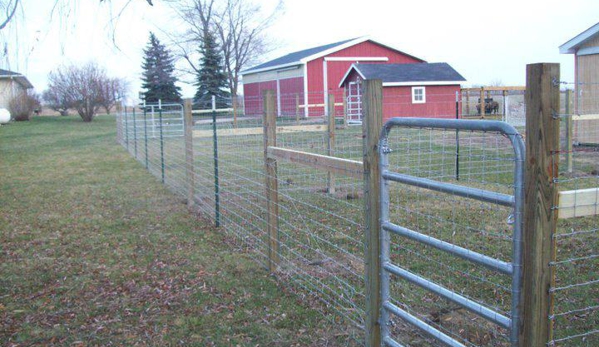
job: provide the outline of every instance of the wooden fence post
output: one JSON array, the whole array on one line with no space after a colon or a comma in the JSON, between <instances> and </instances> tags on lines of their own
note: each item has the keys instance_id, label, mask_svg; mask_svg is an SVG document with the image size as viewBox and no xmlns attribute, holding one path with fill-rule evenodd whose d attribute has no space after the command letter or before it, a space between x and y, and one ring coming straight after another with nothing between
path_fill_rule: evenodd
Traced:
<instances>
[{"instance_id":1,"label":"wooden fence post","mask_svg":"<svg viewBox=\"0 0 599 347\"><path fill-rule=\"evenodd\" d=\"M266 90L263 95L264 101L263 130L264 128L264 150L265 178L267 205L267 227L269 266L269 271L274 273L279 263L279 246L278 223L279 213L278 200L277 164L276 160L268 157L268 146L276 146L276 102L274 90Z\"/></svg>"},{"instance_id":2,"label":"wooden fence post","mask_svg":"<svg viewBox=\"0 0 599 347\"><path fill-rule=\"evenodd\" d=\"M573 169L573 123L570 104L572 99L571 97L572 93L572 90L568 89L566 90L565 101L566 127L566 142L567 170L570 174Z\"/></svg>"},{"instance_id":3,"label":"wooden fence post","mask_svg":"<svg viewBox=\"0 0 599 347\"><path fill-rule=\"evenodd\" d=\"M296 112L296 122L299 126L300 122L300 97L299 93L297 93L295 94Z\"/></svg>"},{"instance_id":4,"label":"wooden fence post","mask_svg":"<svg viewBox=\"0 0 599 347\"><path fill-rule=\"evenodd\" d=\"M123 140L123 126L122 107L122 103L121 101L117 101L116 106L117 128L117 142L121 144L122 144Z\"/></svg>"},{"instance_id":5,"label":"wooden fence post","mask_svg":"<svg viewBox=\"0 0 599 347\"><path fill-rule=\"evenodd\" d=\"M550 264L555 258L554 237L557 225L558 211L555 207L558 203L558 191L555 180L558 175L559 153L559 64L540 63L527 65L527 81L525 98L526 104L526 145L524 223L523 276L523 285L521 295L522 325L520 343L520 347L545 347L552 337L552 329L549 318L553 311L552 294L548 291L554 283L554 271Z\"/></svg>"},{"instance_id":6,"label":"wooden fence post","mask_svg":"<svg viewBox=\"0 0 599 347\"><path fill-rule=\"evenodd\" d=\"M382 80L363 80L363 120L362 124L363 138L364 191L365 215L365 269L366 291L366 320L365 324L366 346L371 347L379 347L381 342L381 333L379 319L380 315L379 311L382 306L380 291L381 291L380 278L381 265L380 260L380 223L379 219L380 211L380 174L378 148L379 138L383 123L382 105Z\"/></svg>"},{"instance_id":7,"label":"wooden fence post","mask_svg":"<svg viewBox=\"0 0 599 347\"><path fill-rule=\"evenodd\" d=\"M469 96L470 92L468 88L466 91L466 113L469 117L470 115L470 103Z\"/></svg>"},{"instance_id":8,"label":"wooden fence post","mask_svg":"<svg viewBox=\"0 0 599 347\"><path fill-rule=\"evenodd\" d=\"M327 156L334 156L335 138L335 98L333 94L328 94L328 108L327 112L328 116L327 129ZM327 185L329 194L335 194L335 179L334 174L328 171L328 176Z\"/></svg>"},{"instance_id":9,"label":"wooden fence post","mask_svg":"<svg viewBox=\"0 0 599 347\"><path fill-rule=\"evenodd\" d=\"M347 110L348 105L347 104L347 90L345 87L343 90L343 126L345 129L348 125Z\"/></svg>"},{"instance_id":10,"label":"wooden fence post","mask_svg":"<svg viewBox=\"0 0 599 347\"><path fill-rule=\"evenodd\" d=\"M194 164L193 141L193 128L192 105L192 99L184 99L184 127L185 147L186 169L187 197L187 203L188 209L192 210L195 204L194 197L195 193L194 191L195 187Z\"/></svg>"},{"instance_id":11,"label":"wooden fence post","mask_svg":"<svg viewBox=\"0 0 599 347\"><path fill-rule=\"evenodd\" d=\"M479 95L480 103L479 101L480 109L480 114L479 114L483 120L485 117L485 98L484 87L481 87L480 92L480 97Z\"/></svg>"},{"instance_id":12,"label":"wooden fence post","mask_svg":"<svg viewBox=\"0 0 599 347\"><path fill-rule=\"evenodd\" d=\"M238 96L236 95L232 95L232 99L233 117L233 127L236 128L237 128L237 102Z\"/></svg>"}]
</instances>

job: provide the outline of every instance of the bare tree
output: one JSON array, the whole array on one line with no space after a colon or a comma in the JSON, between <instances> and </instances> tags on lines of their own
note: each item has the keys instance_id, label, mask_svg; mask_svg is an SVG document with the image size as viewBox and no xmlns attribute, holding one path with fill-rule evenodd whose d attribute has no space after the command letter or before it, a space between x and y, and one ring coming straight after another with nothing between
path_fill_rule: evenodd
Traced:
<instances>
[{"instance_id":1,"label":"bare tree","mask_svg":"<svg viewBox=\"0 0 599 347\"><path fill-rule=\"evenodd\" d=\"M7 1L0 1L0 9L4 12L2 16L3 17L0 17L1 22L0 23L0 30L4 29L10 21L12 21L15 16L20 0L9 0Z\"/></svg>"},{"instance_id":2,"label":"bare tree","mask_svg":"<svg viewBox=\"0 0 599 347\"><path fill-rule=\"evenodd\" d=\"M53 89L48 89L44 91L42 95L42 99L45 105L46 106L55 111L59 112L61 116L68 116L68 110L70 106L65 94L60 92L57 88Z\"/></svg>"},{"instance_id":3,"label":"bare tree","mask_svg":"<svg viewBox=\"0 0 599 347\"><path fill-rule=\"evenodd\" d=\"M85 122L91 122L98 111L103 105L103 86L110 84L111 79L107 77L106 72L95 63L89 63L81 67L73 65L60 67L50 73L48 78L49 84L49 90L53 93L57 94L60 98L64 99L69 108L74 108Z\"/></svg>"},{"instance_id":4,"label":"bare tree","mask_svg":"<svg viewBox=\"0 0 599 347\"><path fill-rule=\"evenodd\" d=\"M176 43L183 57L195 72L199 72L195 57L197 52L191 47L200 47L206 40L208 33L213 33L218 39L221 52L223 56L223 66L228 78L228 86L233 97L237 95L239 84L240 72L250 64L258 61L262 55L273 49L266 37L266 29L273 23L283 6L282 0L271 14L265 16L260 7L249 0L227 0L224 4L220 5L213 0L191 0L183 5L179 5L175 8L178 12L179 16L188 27L181 40Z\"/></svg>"},{"instance_id":5,"label":"bare tree","mask_svg":"<svg viewBox=\"0 0 599 347\"><path fill-rule=\"evenodd\" d=\"M228 0L224 11L217 15L218 19L214 23L221 42L225 71L228 75L229 87L232 95L234 99L237 95L239 83L240 72L250 64L258 61L260 57L274 48L267 39L265 34L268 27L272 24L283 5L281 0L275 10L268 17L263 17L262 12L260 7L246 0Z\"/></svg>"},{"instance_id":6,"label":"bare tree","mask_svg":"<svg viewBox=\"0 0 599 347\"><path fill-rule=\"evenodd\" d=\"M110 114L110 110L116 103L119 100L126 97L128 89L128 84L125 80L118 78L108 78L101 82L101 91L100 104L105 110L107 114Z\"/></svg>"}]
</instances>

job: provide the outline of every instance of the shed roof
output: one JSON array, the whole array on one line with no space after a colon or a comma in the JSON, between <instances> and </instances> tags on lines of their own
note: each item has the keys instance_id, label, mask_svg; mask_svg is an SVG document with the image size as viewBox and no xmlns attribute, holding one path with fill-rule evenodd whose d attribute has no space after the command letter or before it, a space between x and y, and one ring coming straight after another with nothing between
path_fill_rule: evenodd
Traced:
<instances>
[{"instance_id":1,"label":"shed roof","mask_svg":"<svg viewBox=\"0 0 599 347\"><path fill-rule=\"evenodd\" d=\"M559 50L561 54L571 54L576 53L579 47L594 37L599 34L599 23L597 23L560 46ZM589 54L599 54L599 49L595 49L595 53L586 53ZM578 52L579 54L582 52Z\"/></svg>"},{"instance_id":2,"label":"shed roof","mask_svg":"<svg viewBox=\"0 0 599 347\"><path fill-rule=\"evenodd\" d=\"M288 54L253 67L241 72L243 74L247 74L273 70L300 65L310 61L338 51L345 48L367 41L371 41L375 43L414 58L415 59L423 61L423 60L400 51L375 41L371 40L367 37L359 37L316 47L294 52Z\"/></svg>"},{"instance_id":3,"label":"shed roof","mask_svg":"<svg viewBox=\"0 0 599 347\"><path fill-rule=\"evenodd\" d=\"M23 75L19 73L7 70L1 69L0 70L0 79L8 78L9 79L14 79L17 83L21 84L24 88L28 89L33 88L33 86L27 78Z\"/></svg>"},{"instance_id":4,"label":"shed roof","mask_svg":"<svg viewBox=\"0 0 599 347\"><path fill-rule=\"evenodd\" d=\"M363 64L358 63L352 65L340 82L339 86L341 87L353 69L364 79L381 79L384 86L417 85L436 85L459 84L467 80L447 63L426 63L404 64Z\"/></svg>"}]
</instances>

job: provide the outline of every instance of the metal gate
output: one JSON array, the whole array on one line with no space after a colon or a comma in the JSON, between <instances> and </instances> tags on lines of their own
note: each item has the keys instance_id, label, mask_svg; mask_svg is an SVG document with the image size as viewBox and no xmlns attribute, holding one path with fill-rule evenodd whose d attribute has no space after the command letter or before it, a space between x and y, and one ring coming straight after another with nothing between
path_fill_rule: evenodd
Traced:
<instances>
[{"instance_id":1,"label":"metal gate","mask_svg":"<svg viewBox=\"0 0 599 347\"><path fill-rule=\"evenodd\" d=\"M403 346L392 337L391 318L396 316L404 324L417 330L437 342L449 346L465 346L464 342L438 329L425 319L421 319L401 307L401 298L391 298L390 290L391 280L406 281L410 285L459 307L463 312L480 317L491 326L498 326L497 330L504 331L505 344L492 344L493 346L506 345L517 346L520 320L520 299L522 264L522 244L523 170L525 150L522 138L512 126L502 122L413 118L394 118L386 122L382 131L379 145L381 181L381 213L380 217L381 229L381 305L379 309L382 344L386 346ZM389 171L389 157L391 152L389 140L389 133L394 128L400 128L402 139L407 138L402 134L411 128L441 130L455 132L455 138L458 143L460 134L469 132L494 133L501 137L507 137L506 147L509 151L510 143L513 150L513 194L506 194L464 185L461 181L449 182ZM451 195L459 199L472 199L481 203L503 206L503 209L513 209L506 232L506 259L511 248L511 261L504 261L448 242L392 222L393 217L390 213L390 187L391 183L399 183L409 189L419 189L436 194ZM391 253L391 235L400 242L408 242L432 249L449 258L457 257L465 263L483 267L500 278L507 276L506 283L511 282L511 288L506 285L506 293L511 293L511 310L509 301L503 314L488 305L449 289L416 273L406 270L404 266L392 263L392 256L398 259L397 255ZM458 158L459 158L459 145L456 145ZM396 153L397 156L407 155L403 153ZM508 234L511 226L511 241Z\"/></svg>"},{"instance_id":2,"label":"metal gate","mask_svg":"<svg viewBox=\"0 0 599 347\"><path fill-rule=\"evenodd\" d=\"M348 86L347 103L347 112L348 124L362 124L362 106L360 86L359 82L350 82Z\"/></svg>"}]
</instances>

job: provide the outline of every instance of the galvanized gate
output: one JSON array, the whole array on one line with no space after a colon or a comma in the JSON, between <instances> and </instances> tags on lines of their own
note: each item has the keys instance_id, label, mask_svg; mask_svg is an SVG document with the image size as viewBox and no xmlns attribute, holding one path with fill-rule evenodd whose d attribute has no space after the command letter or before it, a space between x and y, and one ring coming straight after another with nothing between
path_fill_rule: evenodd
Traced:
<instances>
[{"instance_id":1,"label":"galvanized gate","mask_svg":"<svg viewBox=\"0 0 599 347\"><path fill-rule=\"evenodd\" d=\"M501 327L505 333L506 344L517 347L520 321L520 299L522 264L522 249L523 169L525 151L522 138L512 126L502 122L415 118L394 118L386 122L382 131L379 144L381 183L381 213L380 217L381 229L381 306L379 310L382 344L386 346L403 346L392 335L391 327L392 317L398 317L408 326L413 327L436 342L449 346L465 346L464 342L441 331L428 322L405 310L395 303L401 302L401 298L392 298L390 292L391 280L404 281L453 304L465 311L483 318L489 325ZM394 127L406 132L410 128L434 129L455 131L458 144L460 132L470 132L493 133L508 138L513 150L513 194L505 194L464 185L459 181L449 182L389 171L389 157L393 144L389 142L389 135ZM504 261L451 243L402 226L400 222L396 225L390 212L390 186L393 182L418 189L451 195L464 199L471 199L488 204L496 204L513 210L509 223L512 229L511 241L506 240L511 246L511 261ZM511 277L511 310L507 315L473 299L444 287L435 282L392 262L391 243L391 234L395 239L408 241L434 249L450 257L458 257L462 261L479 265L495 273L508 276L507 283Z\"/></svg>"},{"instance_id":2,"label":"galvanized gate","mask_svg":"<svg viewBox=\"0 0 599 347\"><path fill-rule=\"evenodd\" d=\"M361 90L360 86L358 82L350 82L348 87L347 102L347 114L348 124L361 124L362 120L362 109Z\"/></svg>"}]
</instances>

